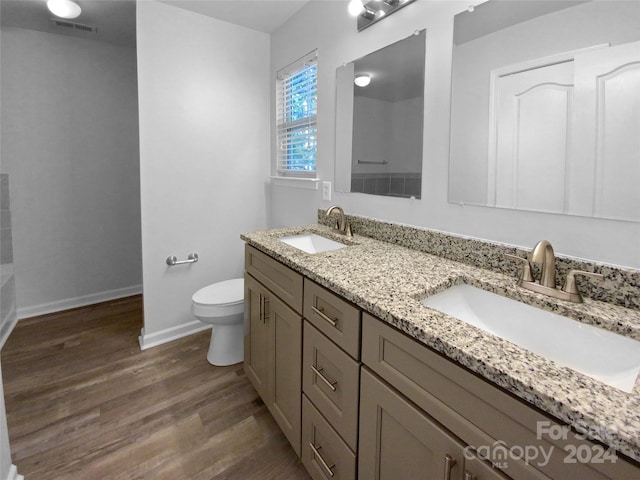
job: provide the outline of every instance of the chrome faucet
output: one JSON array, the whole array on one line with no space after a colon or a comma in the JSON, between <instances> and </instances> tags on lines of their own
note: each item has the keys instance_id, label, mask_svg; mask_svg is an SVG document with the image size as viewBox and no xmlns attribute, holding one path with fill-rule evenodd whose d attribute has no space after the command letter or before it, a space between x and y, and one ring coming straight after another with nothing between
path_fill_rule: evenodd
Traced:
<instances>
[{"instance_id":1,"label":"chrome faucet","mask_svg":"<svg viewBox=\"0 0 640 480\"><path fill-rule=\"evenodd\" d=\"M339 205L335 205L328 208L325 213L327 217L336 210L339 215L339 217L333 229L334 232L351 237L352 233L350 225L347 221L343 210Z\"/></svg>"},{"instance_id":2,"label":"chrome faucet","mask_svg":"<svg viewBox=\"0 0 640 480\"><path fill-rule=\"evenodd\" d=\"M575 275L580 275L590 277L601 281L604 277L600 274L575 270L571 270L567 276L564 286L560 290L556 286L556 261L553 248L548 241L542 240L535 245L528 259L508 254L504 254L508 258L519 261L524 264L522 273L517 283L518 286L535 292L540 293L559 299L579 303L583 301L575 280ZM539 283L535 281L532 271L531 263L541 264L540 278Z\"/></svg>"}]
</instances>

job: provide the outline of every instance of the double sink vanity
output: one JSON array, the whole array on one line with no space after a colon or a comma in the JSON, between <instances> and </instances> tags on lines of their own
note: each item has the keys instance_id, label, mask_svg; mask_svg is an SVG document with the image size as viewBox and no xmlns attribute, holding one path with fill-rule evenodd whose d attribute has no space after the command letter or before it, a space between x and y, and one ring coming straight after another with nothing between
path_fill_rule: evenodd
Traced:
<instances>
[{"instance_id":1,"label":"double sink vanity","mask_svg":"<svg viewBox=\"0 0 640 480\"><path fill-rule=\"evenodd\" d=\"M531 479L640 479L640 387L636 381L640 367L639 273L593 264L572 264L572 259L558 259L558 276L573 279L566 269L602 272L603 279L579 279L586 299L580 303L550 297L515 284L526 275L520 263L505 258L504 254L525 258L527 251L356 217L348 217L355 235L340 235L331 227L333 220L319 211L319 223L307 227L260 231L242 235L246 243L245 278L245 371L313 479ZM339 231L347 228L343 215Z\"/></svg>"}]
</instances>

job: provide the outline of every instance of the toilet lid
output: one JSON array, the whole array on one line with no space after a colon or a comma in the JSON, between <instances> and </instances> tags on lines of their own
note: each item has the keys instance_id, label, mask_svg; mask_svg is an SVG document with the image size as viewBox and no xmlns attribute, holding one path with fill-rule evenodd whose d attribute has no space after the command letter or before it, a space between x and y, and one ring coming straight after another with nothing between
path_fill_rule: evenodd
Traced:
<instances>
[{"instance_id":1,"label":"toilet lid","mask_svg":"<svg viewBox=\"0 0 640 480\"><path fill-rule=\"evenodd\" d=\"M209 285L199 290L193 295L192 299L194 303L205 305L228 305L243 302L244 298L244 278L238 278L236 279L228 280Z\"/></svg>"}]
</instances>

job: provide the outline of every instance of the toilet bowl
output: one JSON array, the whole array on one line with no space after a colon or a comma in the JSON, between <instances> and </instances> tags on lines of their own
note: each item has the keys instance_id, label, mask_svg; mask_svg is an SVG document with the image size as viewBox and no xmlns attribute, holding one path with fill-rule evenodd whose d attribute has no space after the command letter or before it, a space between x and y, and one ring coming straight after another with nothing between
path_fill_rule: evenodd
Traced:
<instances>
[{"instance_id":1,"label":"toilet bowl","mask_svg":"<svg viewBox=\"0 0 640 480\"><path fill-rule=\"evenodd\" d=\"M244 354L243 350L244 322L244 278L237 278L208 285L197 291L192 297L192 313L199 320L205 323L213 325L210 344L207 356L207 360L213 365L220 366L232 365L243 361Z\"/></svg>"}]
</instances>

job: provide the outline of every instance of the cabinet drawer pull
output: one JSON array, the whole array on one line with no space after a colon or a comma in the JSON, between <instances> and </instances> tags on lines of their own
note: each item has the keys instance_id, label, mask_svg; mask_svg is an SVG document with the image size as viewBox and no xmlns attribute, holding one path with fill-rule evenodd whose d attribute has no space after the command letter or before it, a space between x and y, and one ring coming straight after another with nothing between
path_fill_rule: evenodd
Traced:
<instances>
[{"instance_id":1,"label":"cabinet drawer pull","mask_svg":"<svg viewBox=\"0 0 640 480\"><path fill-rule=\"evenodd\" d=\"M335 463L330 466L329 466L320 454L319 451L322 447L315 447L313 443L311 442L310 441L309 445L313 452L315 457L318 459L328 475L333 478L334 474L331 470L335 467Z\"/></svg>"},{"instance_id":2,"label":"cabinet drawer pull","mask_svg":"<svg viewBox=\"0 0 640 480\"><path fill-rule=\"evenodd\" d=\"M444 480L450 480L451 476L451 471L453 467L457 463L455 459L448 454L445 455L444 472Z\"/></svg>"},{"instance_id":3,"label":"cabinet drawer pull","mask_svg":"<svg viewBox=\"0 0 640 480\"><path fill-rule=\"evenodd\" d=\"M334 327L336 327L337 323L337 322L326 315L322 310L317 308L314 306L312 306L312 311L329 323Z\"/></svg>"},{"instance_id":4,"label":"cabinet drawer pull","mask_svg":"<svg viewBox=\"0 0 640 480\"><path fill-rule=\"evenodd\" d=\"M464 478L464 480L475 480L476 477L474 475L467 471L465 471Z\"/></svg>"},{"instance_id":5,"label":"cabinet drawer pull","mask_svg":"<svg viewBox=\"0 0 640 480\"><path fill-rule=\"evenodd\" d=\"M329 388L333 391L336 391L336 386L338 382L336 381L332 382L327 379L322 373L323 369L321 368L319 369L312 365L310 367L315 374L324 382L326 383Z\"/></svg>"},{"instance_id":6,"label":"cabinet drawer pull","mask_svg":"<svg viewBox=\"0 0 640 480\"><path fill-rule=\"evenodd\" d=\"M259 306L260 311L259 312L260 317L259 317L261 322L264 323L270 318L270 317L271 316L266 314L266 310L269 304L269 298L266 297L261 294L259 296L260 305Z\"/></svg>"},{"instance_id":7,"label":"cabinet drawer pull","mask_svg":"<svg viewBox=\"0 0 640 480\"><path fill-rule=\"evenodd\" d=\"M261 322L263 323L265 322L264 315L265 297L261 294L259 294L259 317Z\"/></svg>"}]
</instances>

